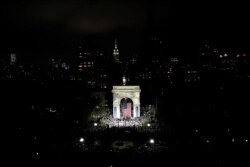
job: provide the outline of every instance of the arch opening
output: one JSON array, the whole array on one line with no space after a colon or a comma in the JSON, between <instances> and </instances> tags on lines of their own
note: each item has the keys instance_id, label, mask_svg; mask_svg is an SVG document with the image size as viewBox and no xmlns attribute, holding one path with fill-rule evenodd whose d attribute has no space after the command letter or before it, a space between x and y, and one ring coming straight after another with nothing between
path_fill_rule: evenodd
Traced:
<instances>
[{"instance_id":1,"label":"arch opening","mask_svg":"<svg viewBox=\"0 0 250 167\"><path fill-rule=\"evenodd\" d=\"M134 109L133 104L133 103L132 99L125 97L127 98L122 98L120 102L120 118L130 118L134 117L133 112L133 107Z\"/></svg>"}]
</instances>

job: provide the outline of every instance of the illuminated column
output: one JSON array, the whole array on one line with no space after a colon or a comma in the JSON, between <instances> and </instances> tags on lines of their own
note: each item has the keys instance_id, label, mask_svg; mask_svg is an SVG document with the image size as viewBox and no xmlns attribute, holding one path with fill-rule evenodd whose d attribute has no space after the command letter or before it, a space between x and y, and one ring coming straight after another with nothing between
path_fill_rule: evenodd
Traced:
<instances>
[{"instance_id":1,"label":"illuminated column","mask_svg":"<svg viewBox=\"0 0 250 167\"><path fill-rule=\"evenodd\" d=\"M133 116L134 118L139 117L140 117L140 91L135 91L135 93L134 91L132 95L133 97L134 106L133 109Z\"/></svg>"},{"instance_id":2,"label":"illuminated column","mask_svg":"<svg viewBox=\"0 0 250 167\"><path fill-rule=\"evenodd\" d=\"M114 106L113 109L113 118L120 118L120 109L119 105L112 105Z\"/></svg>"},{"instance_id":3,"label":"illuminated column","mask_svg":"<svg viewBox=\"0 0 250 167\"><path fill-rule=\"evenodd\" d=\"M133 118L140 117L140 104L136 104L135 106L134 104L133 111Z\"/></svg>"},{"instance_id":4,"label":"illuminated column","mask_svg":"<svg viewBox=\"0 0 250 167\"><path fill-rule=\"evenodd\" d=\"M113 97L113 118L120 118L120 100L118 94L114 94Z\"/></svg>"}]
</instances>

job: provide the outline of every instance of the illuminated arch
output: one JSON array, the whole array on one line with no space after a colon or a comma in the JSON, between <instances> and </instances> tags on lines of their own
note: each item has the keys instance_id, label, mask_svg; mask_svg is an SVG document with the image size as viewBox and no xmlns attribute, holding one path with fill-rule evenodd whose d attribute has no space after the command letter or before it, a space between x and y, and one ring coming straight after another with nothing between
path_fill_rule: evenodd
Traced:
<instances>
[{"instance_id":1,"label":"illuminated arch","mask_svg":"<svg viewBox=\"0 0 250 167\"><path fill-rule=\"evenodd\" d=\"M122 117L121 114L121 106L120 106L122 99L131 99L133 105L132 106L132 111L131 118L141 117L140 116L140 93L141 91L139 86L113 86L113 91L112 89L113 97L113 117L119 119Z\"/></svg>"}]
</instances>

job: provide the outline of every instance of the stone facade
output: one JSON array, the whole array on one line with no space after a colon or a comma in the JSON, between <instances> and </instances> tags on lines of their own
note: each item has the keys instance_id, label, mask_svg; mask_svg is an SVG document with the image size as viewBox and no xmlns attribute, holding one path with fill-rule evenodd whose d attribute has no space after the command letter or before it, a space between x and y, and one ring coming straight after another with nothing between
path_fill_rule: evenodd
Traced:
<instances>
[{"instance_id":1,"label":"stone facade","mask_svg":"<svg viewBox=\"0 0 250 167\"><path fill-rule=\"evenodd\" d=\"M113 91L112 89L113 97L113 118L115 118L120 119L121 117L120 112L121 114L120 104L122 99L124 98L128 98L132 100L133 104L132 113L133 111L133 118L140 117L140 93L141 91L139 86L113 86Z\"/></svg>"}]
</instances>

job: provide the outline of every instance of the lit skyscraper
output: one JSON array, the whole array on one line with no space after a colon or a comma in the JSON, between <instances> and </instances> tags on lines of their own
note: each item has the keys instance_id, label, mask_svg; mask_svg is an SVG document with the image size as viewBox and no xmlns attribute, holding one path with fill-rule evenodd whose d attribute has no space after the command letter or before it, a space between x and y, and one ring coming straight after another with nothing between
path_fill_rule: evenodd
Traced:
<instances>
[{"instance_id":1,"label":"lit skyscraper","mask_svg":"<svg viewBox=\"0 0 250 167\"><path fill-rule=\"evenodd\" d=\"M17 60L17 55L15 53L11 53L10 56L10 64L13 64L11 65L16 64Z\"/></svg>"},{"instance_id":2,"label":"lit skyscraper","mask_svg":"<svg viewBox=\"0 0 250 167\"><path fill-rule=\"evenodd\" d=\"M120 62L119 61L119 50L117 44L117 39L115 39L115 46L113 50L113 55L116 63Z\"/></svg>"}]
</instances>

